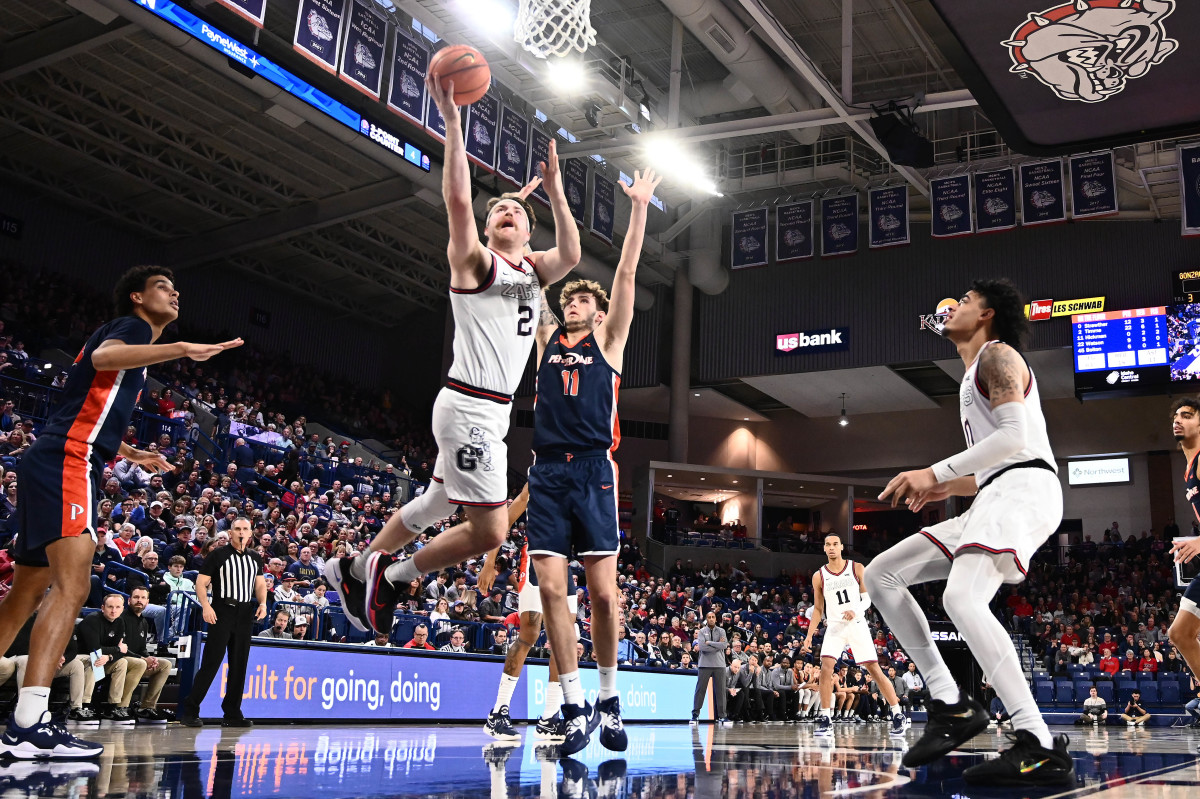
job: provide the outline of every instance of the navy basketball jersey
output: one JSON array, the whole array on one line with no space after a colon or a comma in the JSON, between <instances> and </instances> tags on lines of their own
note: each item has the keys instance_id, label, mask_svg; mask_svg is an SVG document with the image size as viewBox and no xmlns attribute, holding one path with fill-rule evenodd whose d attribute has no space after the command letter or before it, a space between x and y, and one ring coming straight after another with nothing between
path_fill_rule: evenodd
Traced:
<instances>
[{"instance_id":1,"label":"navy basketball jersey","mask_svg":"<svg viewBox=\"0 0 1200 799\"><path fill-rule=\"evenodd\" d=\"M1185 496L1192 506L1198 520L1200 518L1200 476L1197 475L1197 470L1200 465L1200 452L1187 464L1185 471Z\"/></svg>"},{"instance_id":2,"label":"navy basketball jersey","mask_svg":"<svg viewBox=\"0 0 1200 799\"><path fill-rule=\"evenodd\" d=\"M40 434L56 436L89 446L102 461L111 461L116 455L138 398L145 384L146 371L143 367L118 371L97 371L92 365L91 356L106 340L115 339L129 345L147 345L152 342L153 332L149 324L138 316L125 316L111 321L100 328L89 338L68 372L60 399Z\"/></svg>"},{"instance_id":3,"label":"navy basketball jersey","mask_svg":"<svg viewBox=\"0 0 1200 799\"><path fill-rule=\"evenodd\" d=\"M546 347L536 377L533 449L535 454L581 453L588 451L616 451L621 437L616 405L621 376L606 362L594 333L590 333L572 347L568 343L565 328L560 327Z\"/></svg>"}]
</instances>

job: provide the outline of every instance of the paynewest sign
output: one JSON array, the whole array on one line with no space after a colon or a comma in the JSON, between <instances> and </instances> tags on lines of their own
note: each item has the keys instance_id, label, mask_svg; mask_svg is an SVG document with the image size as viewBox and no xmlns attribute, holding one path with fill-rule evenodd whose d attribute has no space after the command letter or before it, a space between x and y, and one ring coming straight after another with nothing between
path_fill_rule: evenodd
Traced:
<instances>
[{"instance_id":1,"label":"paynewest sign","mask_svg":"<svg viewBox=\"0 0 1200 799\"><path fill-rule=\"evenodd\" d=\"M1105 296L1059 301L1049 299L1032 301L1025 309L1026 316L1031 321L1042 321L1057 317L1070 316L1076 314L1103 311L1105 304Z\"/></svg>"}]
</instances>

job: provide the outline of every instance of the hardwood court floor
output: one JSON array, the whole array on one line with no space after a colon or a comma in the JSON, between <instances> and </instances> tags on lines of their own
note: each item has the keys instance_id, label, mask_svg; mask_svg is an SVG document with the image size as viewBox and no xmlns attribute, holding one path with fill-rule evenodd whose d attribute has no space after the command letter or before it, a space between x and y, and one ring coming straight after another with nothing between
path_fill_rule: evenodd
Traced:
<instances>
[{"instance_id":1,"label":"hardwood court floor","mask_svg":"<svg viewBox=\"0 0 1200 799\"><path fill-rule=\"evenodd\" d=\"M883 725L839 726L832 741L813 738L810 725L636 725L629 727L630 749L620 755L606 751L596 741L576 759L560 760L524 727L525 741L512 747L499 747L475 725L377 726L260 725L250 730L170 726L108 727L78 732L106 745L99 760L81 764L0 762L0 797L140 797L168 799L287 797L322 799L341 797L562 797L569 799L811 799L830 796L913 797L1070 797L1101 794L1112 799L1193 799L1200 796L1200 733L1188 729L1056 728L1069 735L1077 773L1076 788L1020 792L1009 789L968 787L961 778L962 770L995 752L1005 737L994 731L984 733L936 765L910 771L900 767L901 752L920 735L919 724L903 739L889 738Z\"/></svg>"}]
</instances>

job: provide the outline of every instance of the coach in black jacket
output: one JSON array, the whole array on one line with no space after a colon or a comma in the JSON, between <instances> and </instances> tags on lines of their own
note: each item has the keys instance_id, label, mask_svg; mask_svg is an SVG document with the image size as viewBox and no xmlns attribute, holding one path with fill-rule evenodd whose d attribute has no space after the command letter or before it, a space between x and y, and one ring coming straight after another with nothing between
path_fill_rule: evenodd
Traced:
<instances>
[{"instance_id":1,"label":"coach in black jacket","mask_svg":"<svg viewBox=\"0 0 1200 799\"><path fill-rule=\"evenodd\" d=\"M146 665L142 659L126 657L130 649L126 641L126 624L123 618L124 600L120 594L110 594L105 597L101 612L90 614L76 626L75 636L81 653L92 655L99 651L100 655L85 665L85 702L91 702L95 681L92 669L88 665L102 666L110 679L109 702L112 707L101 713L101 718L114 723L127 724L135 721L128 709L128 697L143 675Z\"/></svg>"}]
</instances>

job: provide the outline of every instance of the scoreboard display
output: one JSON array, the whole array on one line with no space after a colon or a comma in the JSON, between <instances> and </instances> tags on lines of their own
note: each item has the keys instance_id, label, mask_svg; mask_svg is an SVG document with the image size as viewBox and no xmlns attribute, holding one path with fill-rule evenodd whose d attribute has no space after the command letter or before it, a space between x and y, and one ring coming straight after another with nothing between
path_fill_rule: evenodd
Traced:
<instances>
[{"instance_id":1,"label":"scoreboard display","mask_svg":"<svg viewBox=\"0 0 1200 799\"><path fill-rule=\"evenodd\" d=\"M1074 315L1072 319L1076 395L1102 393L1153 393L1166 387L1171 380L1168 308L1164 306Z\"/></svg>"}]
</instances>

